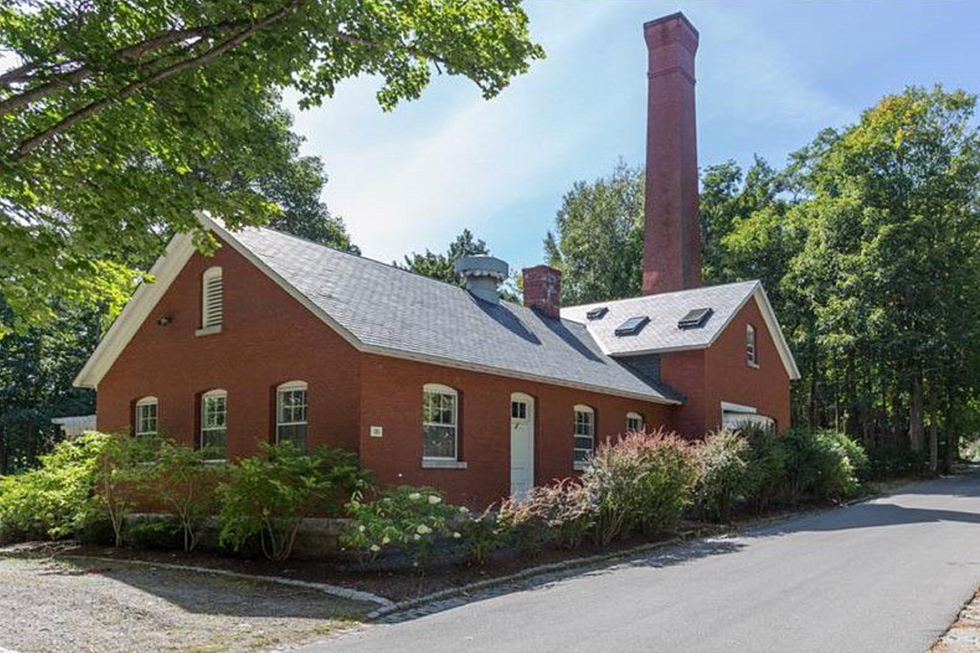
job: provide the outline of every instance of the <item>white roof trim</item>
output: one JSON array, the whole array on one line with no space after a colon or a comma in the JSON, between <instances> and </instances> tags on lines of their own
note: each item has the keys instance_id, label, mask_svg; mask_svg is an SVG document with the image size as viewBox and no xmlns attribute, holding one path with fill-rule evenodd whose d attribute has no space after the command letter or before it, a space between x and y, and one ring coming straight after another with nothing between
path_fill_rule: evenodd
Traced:
<instances>
[{"instance_id":1,"label":"white roof trim","mask_svg":"<svg viewBox=\"0 0 980 653\"><path fill-rule=\"evenodd\" d=\"M177 234L168 244L164 253L157 260L149 271L157 280L153 283L142 282L74 380L72 385L95 389L139 328L150 314L176 277L195 251L191 234Z\"/></svg>"},{"instance_id":2,"label":"white roof trim","mask_svg":"<svg viewBox=\"0 0 980 653\"><path fill-rule=\"evenodd\" d=\"M697 345L655 348L630 352L612 353L604 351L608 355L618 358L630 357L650 354L697 350L710 348L717 340L743 308L750 298L755 298L766 326L772 338L790 380L799 380L801 376L791 351L786 341L774 311L761 283L757 281L752 292L747 294L737 307L731 312L727 319L717 331L711 340L705 344Z\"/></svg>"},{"instance_id":3,"label":"white roof trim","mask_svg":"<svg viewBox=\"0 0 980 653\"><path fill-rule=\"evenodd\" d=\"M667 398L660 398L646 394L613 390L603 386L571 382L499 368L401 350L369 345L363 343L243 245L218 221L199 211L194 214L203 226L214 231L235 250L269 277L292 297L324 322L356 349L361 352L455 368L588 391L600 394L641 400L650 403L678 405L683 402ZM167 250L150 271L157 276L157 283L141 285L74 381L76 386L96 389L99 383L153 309L173 280L193 253L195 249L188 234L181 234L173 239Z\"/></svg>"}]
</instances>

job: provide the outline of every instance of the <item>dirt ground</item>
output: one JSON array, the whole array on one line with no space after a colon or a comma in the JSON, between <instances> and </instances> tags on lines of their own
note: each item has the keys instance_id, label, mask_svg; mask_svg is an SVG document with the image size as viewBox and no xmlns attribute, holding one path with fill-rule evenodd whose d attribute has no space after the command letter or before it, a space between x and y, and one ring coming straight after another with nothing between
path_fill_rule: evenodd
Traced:
<instances>
[{"instance_id":1,"label":"dirt ground","mask_svg":"<svg viewBox=\"0 0 980 653\"><path fill-rule=\"evenodd\" d=\"M234 653L285 648L320 639L343 628L353 627L359 618L376 605L340 599L315 591L267 582L242 580L215 575L131 565L124 563L75 562L47 559L0 558L0 652L5 648L21 653L51 653L63 651L82 653Z\"/></svg>"}]
</instances>

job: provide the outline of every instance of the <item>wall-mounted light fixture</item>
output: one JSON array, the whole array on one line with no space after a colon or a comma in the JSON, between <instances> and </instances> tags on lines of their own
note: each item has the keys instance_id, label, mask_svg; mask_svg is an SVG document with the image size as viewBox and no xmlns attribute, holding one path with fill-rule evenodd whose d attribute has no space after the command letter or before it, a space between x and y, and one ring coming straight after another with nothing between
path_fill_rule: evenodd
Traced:
<instances>
[{"instance_id":1,"label":"wall-mounted light fixture","mask_svg":"<svg viewBox=\"0 0 980 653\"><path fill-rule=\"evenodd\" d=\"M163 327L168 325L172 322L172 318L168 315L165 315L158 318L157 323L158 325Z\"/></svg>"}]
</instances>

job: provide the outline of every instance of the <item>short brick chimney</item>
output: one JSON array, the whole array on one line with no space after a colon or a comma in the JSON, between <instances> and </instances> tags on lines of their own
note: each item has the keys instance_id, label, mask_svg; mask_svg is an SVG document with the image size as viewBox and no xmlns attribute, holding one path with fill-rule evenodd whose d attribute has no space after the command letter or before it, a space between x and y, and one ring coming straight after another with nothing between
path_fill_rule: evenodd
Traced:
<instances>
[{"instance_id":1,"label":"short brick chimney","mask_svg":"<svg viewBox=\"0 0 980 653\"><path fill-rule=\"evenodd\" d=\"M648 95L644 246L642 291L646 295L697 287L701 285L698 180L695 110L695 56L699 39L698 32L681 12L644 23L644 35L648 50Z\"/></svg>"},{"instance_id":2,"label":"short brick chimney","mask_svg":"<svg viewBox=\"0 0 980 653\"><path fill-rule=\"evenodd\" d=\"M523 287L524 305L551 317L560 318L561 300L561 271L544 264L523 269Z\"/></svg>"}]
</instances>

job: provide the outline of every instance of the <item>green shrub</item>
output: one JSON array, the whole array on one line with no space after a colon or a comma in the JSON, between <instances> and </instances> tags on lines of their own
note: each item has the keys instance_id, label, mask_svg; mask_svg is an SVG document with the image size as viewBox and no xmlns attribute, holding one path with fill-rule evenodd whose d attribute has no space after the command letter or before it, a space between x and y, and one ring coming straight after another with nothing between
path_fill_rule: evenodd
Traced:
<instances>
[{"instance_id":1,"label":"green shrub","mask_svg":"<svg viewBox=\"0 0 980 653\"><path fill-rule=\"evenodd\" d=\"M510 533L509 522L505 519L500 519L499 513L492 510L492 506L479 515L471 518L464 518L460 520L457 530L461 535L461 542L468 561L477 565L485 565L491 553L505 544L508 540Z\"/></svg>"},{"instance_id":2,"label":"green shrub","mask_svg":"<svg viewBox=\"0 0 980 653\"><path fill-rule=\"evenodd\" d=\"M695 503L701 515L705 518L723 522L731 521L735 500L751 488L749 472L749 442L740 434L726 429L708 434L695 450L699 468L699 477L695 489Z\"/></svg>"},{"instance_id":3,"label":"green shrub","mask_svg":"<svg viewBox=\"0 0 980 653\"><path fill-rule=\"evenodd\" d=\"M106 440L96 460L95 471L95 506L109 521L113 529L115 546L123 546L123 527L126 517L131 513L137 502L138 491L152 467L152 461L158 446L158 441L154 438L136 438L126 434L112 435Z\"/></svg>"},{"instance_id":4,"label":"green shrub","mask_svg":"<svg viewBox=\"0 0 980 653\"><path fill-rule=\"evenodd\" d=\"M593 531L596 521L595 514L589 493L580 481L565 479L550 485L534 487L525 496L505 501L501 507L499 519L505 526L510 538L525 555L537 555L546 544L554 544L562 548L572 549L578 547L589 533Z\"/></svg>"},{"instance_id":5,"label":"green shrub","mask_svg":"<svg viewBox=\"0 0 980 653\"><path fill-rule=\"evenodd\" d=\"M353 529L342 538L342 544L365 553L372 558L388 548L407 551L413 558L415 566L423 568L435 542L441 538L461 538L459 520L469 512L466 508L445 503L441 491L427 487L400 486L385 491L371 501L365 501L360 493L356 493L346 507L353 521Z\"/></svg>"},{"instance_id":6,"label":"green shrub","mask_svg":"<svg viewBox=\"0 0 980 653\"><path fill-rule=\"evenodd\" d=\"M41 456L39 468L20 474L0 478L0 539L8 541L38 538L57 539L77 534L89 519L95 507L93 493L97 459L111 436L97 433L87 433L79 437L59 443L50 454Z\"/></svg>"},{"instance_id":7,"label":"green shrub","mask_svg":"<svg viewBox=\"0 0 980 653\"><path fill-rule=\"evenodd\" d=\"M132 515L127 519L123 531L124 541L129 545L137 548L179 550L184 547L184 534L182 525L179 519L170 515Z\"/></svg>"},{"instance_id":8,"label":"green shrub","mask_svg":"<svg viewBox=\"0 0 980 653\"><path fill-rule=\"evenodd\" d=\"M921 452L913 452L908 446L896 445L878 445L867 449L868 467L864 477L868 480L884 480L892 478L922 474L927 467L928 460L926 448ZM966 458L970 457L968 452Z\"/></svg>"},{"instance_id":9,"label":"green shrub","mask_svg":"<svg viewBox=\"0 0 980 653\"><path fill-rule=\"evenodd\" d=\"M605 545L617 537L639 530L649 533L666 532L674 528L691 501L691 493L698 476L698 467L691 447L676 436L659 431L654 433L631 433L613 442L600 445L582 479L595 519L595 537L597 544Z\"/></svg>"},{"instance_id":10,"label":"green shrub","mask_svg":"<svg viewBox=\"0 0 980 653\"><path fill-rule=\"evenodd\" d=\"M215 512L217 505L217 488L226 471L224 466L206 463L206 452L166 439L160 442L156 460L146 475L145 486L149 493L159 499L166 510L178 521L182 535L182 550L191 551L196 547L206 518Z\"/></svg>"},{"instance_id":11,"label":"green shrub","mask_svg":"<svg viewBox=\"0 0 980 653\"><path fill-rule=\"evenodd\" d=\"M845 499L856 495L861 490L857 472L868 467L868 459L862 447L844 434L828 431L808 431L804 429L792 429L785 435L785 445L787 452L787 470L789 494L797 502L805 500L822 501Z\"/></svg>"},{"instance_id":12,"label":"green shrub","mask_svg":"<svg viewBox=\"0 0 980 653\"><path fill-rule=\"evenodd\" d=\"M220 529L219 542L238 551L252 538L260 538L262 552L271 560L285 560L291 553L297 530L303 518L336 511L339 504L339 497L362 490L367 484L367 473L358 465L355 454L322 446L308 454L287 441L276 445L262 443L259 455L243 458L227 467L225 480L218 488Z\"/></svg>"},{"instance_id":13,"label":"green shrub","mask_svg":"<svg viewBox=\"0 0 980 653\"><path fill-rule=\"evenodd\" d=\"M747 453L748 477L746 489L746 497L754 509L758 512L766 511L778 504L787 500L787 453L784 443L784 438L772 428L759 425L744 425L738 429L748 442L749 448Z\"/></svg>"}]
</instances>

